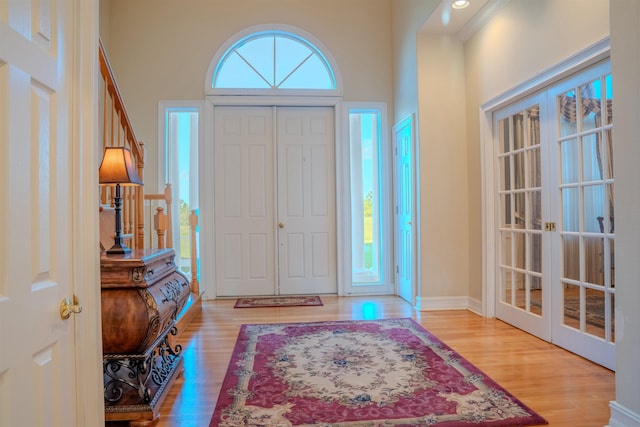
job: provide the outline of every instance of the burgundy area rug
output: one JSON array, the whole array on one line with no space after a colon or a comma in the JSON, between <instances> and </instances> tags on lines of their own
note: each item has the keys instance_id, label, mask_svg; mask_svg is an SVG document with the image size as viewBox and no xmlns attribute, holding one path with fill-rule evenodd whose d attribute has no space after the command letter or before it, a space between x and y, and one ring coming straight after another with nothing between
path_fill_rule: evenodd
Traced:
<instances>
[{"instance_id":1,"label":"burgundy area rug","mask_svg":"<svg viewBox=\"0 0 640 427\"><path fill-rule=\"evenodd\" d=\"M302 323L242 325L209 427L256 426L316 426L321 427L380 426L526 426L548 424L545 420L410 318L372 321L343 321Z\"/></svg>"},{"instance_id":2,"label":"burgundy area rug","mask_svg":"<svg viewBox=\"0 0 640 427\"><path fill-rule=\"evenodd\" d=\"M319 296L283 296L281 297L270 297L248 298L238 298L233 308L269 307L301 306L322 306L323 304Z\"/></svg>"}]
</instances>

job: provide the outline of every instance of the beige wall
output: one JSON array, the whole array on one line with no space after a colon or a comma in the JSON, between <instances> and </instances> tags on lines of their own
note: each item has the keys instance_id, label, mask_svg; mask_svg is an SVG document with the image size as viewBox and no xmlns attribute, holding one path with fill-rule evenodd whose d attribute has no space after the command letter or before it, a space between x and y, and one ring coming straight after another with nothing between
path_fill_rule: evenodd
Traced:
<instances>
[{"instance_id":1,"label":"beige wall","mask_svg":"<svg viewBox=\"0 0 640 427\"><path fill-rule=\"evenodd\" d=\"M390 119L394 119L391 108L393 101L391 39L391 0L180 0L104 0L109 2L108 54L138 137L146 144L147 156L144 180L151 186L147 191L155 192L157 170L157 116L158 100L203 100L205 75L210 62L219 47L238 32L255 25L273 23L291 25L310 33L328 49L338 64L343 81L345 101L369 101L386 102L390 108Z\"/></svg>"},{"instance_id":2,"label":"beige wall","mask_svg":"<svg viewBox=\"0 0 640 427\"><path fill-rule=\"evenodd\" d=\"M511 0L495 17L465 44L465 61L467 68L467 87L470 92L468 101L472 108L508 90L577 52L609 35L609 2L605 0Z\"/></svg>"},{"instance_id":3,"label":"beige wall","mask_svg":"<svg viewBox=\"0 0 640 427\"><path fill-rule=\"evenodd\" d=\"M432 35L421 28L438 5L439 1L420 1L407 0L394 2L394 94L395 98L394 109L398 120L416 113L416 137L418 144L416 155L420 241L418 243L420 282L418 286L418 308L437 308L441 297L451 303L451 298L466 297L469 293L469 234L468 225L469 211L465 112L464 63L462 43L454 37Z\"/></svg>"},{"instance_id":4,"label":"beige wall","mask_svg":"<svg viewBox=\"0 0 640 427\"><path fill-rule=\"evenodd\" d=\"M109 9L110 11L110 5L109 0L99 0L99 35L105 49L108 49L109 36L110 16Z\"/></svg>"},{"instance_id":5,"label":"beige wall","mask_svg":"<svg viewBox=\"0 0 640 427\"><path fill-rule=\"evenodd\" d=\"M393 109L397 122L418 111L417 72L417 34L419 30L438 4L440 0L393 0L392 5L392 34L394 90L394 104Z\"/></svg>"},{"instance_id":6,"label":"beige wall","mask_svg":"<svg viewBox=\"0 0 640 427\"><path fill-rule=\"evenodd\" d=\"M640 360L640 289L640 228L637 223L640 216L640 169L638 165L640 161L640 86L638 80L640 73L640 4L637 0L611 0L611 59L612 65L615 125L614 132L615 138L614 153L616 197L615 203L616 225L616 382L616 403L636 414L636 423L614 422L620 411L615 406L611 427L640 426L640 370L637 365Z\"/></svg>"},{"instance_id":7,"label":"beige wall","mask_svg":"<svg viewBox=\"0 0 640 427\"><path fill-rule=\"evenodd\" d=\"M394 3L394 68L395 112L399 119L415 111L418 117L420 209L421 244L421 271L420 296L427 300L431 298L467 296L478 303L482 297L482 206L479 115L479 106L608 35L608 2L601 0L512 0L496 14L488 24L463 45L457 38L419 33L422 25L437 4L407 0ZM580 19L573 19L579 9Z\"/></svg>"},{"instance_id":8,"label":"beige wall","mask_svg":"<svg viewBox=\"0 0 640 427\"><path fill-rule=\"evenodd\" d=\"M479 108L482 104L502 94L572 55L601 40L609 35L608 17L609 13L608 0L512 0L498 12L489 23L464 44L464 52L466 97L468 170L469 222L469 296L476 298L481 298L482 252L482 215Z\"/></svg>"},{"instance_id":9,"label":"beige wall","mask_svg":"<svg viewBox=\"0 0 640 427\"><path fill-rule=\"evenodd\" d=\"M418 60L419 138L420 143L419 154L420 173L419 178L420 195L421 265L421 307L434 307L428 299L447 297L464 297L468 295L468 268L469 264L468 251L469 244L468 221L470 213L468 203L466 130L463 46L457 38L419 33L417 41Z\"/></svg>"}]
</instances>

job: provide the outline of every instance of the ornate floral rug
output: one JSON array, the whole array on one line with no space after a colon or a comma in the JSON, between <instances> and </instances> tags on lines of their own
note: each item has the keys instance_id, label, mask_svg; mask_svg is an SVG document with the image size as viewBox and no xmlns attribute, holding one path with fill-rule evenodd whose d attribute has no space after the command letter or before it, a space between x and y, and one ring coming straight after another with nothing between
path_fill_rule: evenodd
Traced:
<instances>
[{"instance_id":1,"label":"ornate floral rug","mask_svg":"<svg viewBox=\"0 0 640 427\"><path fill-rule=\"evenodd\" d=\"M303 426L307 427L396 426L526 426L548 424L545 420L418 324L411 319L388 319L373 321L339 321L306 323L242 325L209 427L256 426Z\"/></svg>"},{"instance_id":2,"label":"ornate floral rug","mask_svg":"<svg viewBox=\"0 0 640 427\"><path fill-rule=\"evenodd\" d=\"M269 307L300 306L322 306L323 304L319 296L279 296L277 297L240 298L238 298L233 308Z\"/></svg>"}]
</instances>

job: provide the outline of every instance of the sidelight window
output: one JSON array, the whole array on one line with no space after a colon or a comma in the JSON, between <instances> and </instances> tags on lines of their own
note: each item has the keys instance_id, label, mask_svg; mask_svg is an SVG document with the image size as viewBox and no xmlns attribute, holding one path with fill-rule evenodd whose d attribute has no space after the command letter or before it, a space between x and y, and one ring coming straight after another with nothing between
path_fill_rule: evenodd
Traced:
<instances>
[{"instance_id":1,"label":"sidelight window","mask_svg":"<svg viewBox=\"0 0 640 427\"><path fill-rule=\"evenodd\" d=\"M161 130L161 142L163 146L159 153L160 158L159 179L160 183L159 188L163 188L165 183L171 184L172 199L172 238L178 266L185 273L191 272L191 261L193 257L198 258L198 254L192 254L191 230L190 219L192 211L198 216L198 144L200 132L201 106L189 104L162 102L160 106L161 122L164 126ZM195 242L196 252L199 244Z\"/></svg>"},{"instance_id":2,"label":"sidelight window","mask_svg":"<svg viewBox=\"0 0 640 427\"><path fill-rule=\"evenodd\" d=\"M349 110L351 176L352 266L352 281L354 285L378 283L382 281L382 248L381 197L382 193L381 182L382 167L380 154L381 148L380 127L381 123L380 112L373 110Z\"/></svg>"}]
</instances>

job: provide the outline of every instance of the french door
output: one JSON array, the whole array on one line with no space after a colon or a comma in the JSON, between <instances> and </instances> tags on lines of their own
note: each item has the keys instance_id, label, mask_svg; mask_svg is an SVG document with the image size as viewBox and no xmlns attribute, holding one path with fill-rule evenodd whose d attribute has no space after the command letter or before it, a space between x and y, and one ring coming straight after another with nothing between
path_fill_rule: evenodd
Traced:
<instances>
[{"instance_id":1,"label":"french door","mask_svg":"<svg viewBox=\"0 0 640 427\"><path fill-rule=\"evenodd\" d=\"M333 109L326 107L215 107L215 212L216 282L217 296L337 293L334 134Z\"/></svg>"},{"instance_id":2,"label":"french door","mask_svg":"<svg viewBox=\"0 0 640 427\"><path fill-rule=\"evenodd\" d=\"M497 184L498 216L498 284L496 298L496 316L518 327L611 369L615 369L614 303L615 295L615 236L613 151L613 125L610 66L606 61L496 113L494 122L497 163L499 167Z\"/></svg>"},{"instance_id":3,"label":"french door","mask_svg":"<svg viewBox=\"0 0 640 427\"><path fill-rule=\"evenodd\" d=\"M551 340L548 309L550 294L547 290L552 273L550 235L544 233L543 219L551 216L551 196L548 172L551 164L548 143L541 141L540 106L546 106L546 94L541 94L512 105L495 114L494 128L497 142L497 163L499 167L497 188L498 236L498 283L496 297L496 316L545 340Z\"/></svg>"}]
</instances>

